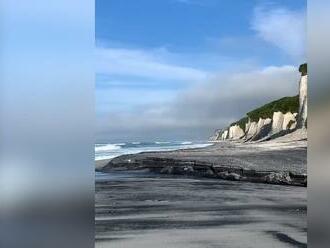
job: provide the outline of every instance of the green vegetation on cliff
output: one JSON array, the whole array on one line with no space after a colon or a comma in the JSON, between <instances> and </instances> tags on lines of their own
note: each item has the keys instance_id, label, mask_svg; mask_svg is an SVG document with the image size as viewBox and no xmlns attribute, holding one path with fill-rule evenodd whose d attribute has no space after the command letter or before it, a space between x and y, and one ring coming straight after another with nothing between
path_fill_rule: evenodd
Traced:
<instances>
[{"instance_id":1,"label":"green vegetation on cliff","mask_svg":"<svg viewBox=\"0 0 330 248\"><path fill-rule=\"evenodd\" d=\"M239 125L239 126L243 131L245 130L245 126L248 121L248 117L244 117L239 120L230 124L230 126Z\"/></svg>"},{"instance_id":2,"label":"green vegetation on cliff","mask_svg":"<svg viewBox=\"0 0 330 248\"><path fill-rule=\"evenodd\" d=\"M258 122L259 118L263 118L264 119L268 118L272 118L274 112L279 112L279 111L285 114L285 113L289 112L294 113L298 113L299 105L299 95L295 95L297 96L288 97L284 97L280 99L273 101L253 110L247 113L246 116L237 121L230 124L230 126L239 125L239 126L244 132L246 124L250 118L252 123L253 122Z\"/></svg>"},{"instance_id":3,"label":"green vegetation on cliff","mask_svg":"<svg viewBox=\"0 0 330 248\"><path fill-rule=\"evenodd\" d=\"M301 64L299 68L299 73L300 71L302 76L307 75L307 63L303 63L305 64Z\"/></svg>"},{"instance_id":4,"label":"green vegetation on cliff","mask_svg":"<svg viewBox=\"0 0 330 248\"><path fill-rule=\"evenodd\" d=\"M292 113L297 113L299 108L299 97L297 94L296 96L290 97L284 97L278 100L273 101L249 112L247 113L247 117L249 117L251 121L258 121L260 117L261 118L265 119L266 118L272 118L274 112L278 112L279 111L283 113L291 112Z\"/></svg>"}]
</instances>

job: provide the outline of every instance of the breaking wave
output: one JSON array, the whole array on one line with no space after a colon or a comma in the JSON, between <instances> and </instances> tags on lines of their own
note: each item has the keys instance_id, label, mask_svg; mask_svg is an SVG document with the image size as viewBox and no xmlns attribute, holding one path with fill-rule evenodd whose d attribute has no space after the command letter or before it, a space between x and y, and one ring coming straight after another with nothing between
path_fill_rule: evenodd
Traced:
<instances>
[{"instance_id":1,"label":"breaking wave","mask_svg":"<svg viewBox=\"0 0 330 248\"><path fill-rule=\"evenodd\" d=\"M185 141L180 144L182 145L188 145L193 143L189 141Z\"/></svg>"},{"instance_id":2,"label":"breaking wave","mask_svg":"<svg viewBox=\"0 0 330 248\"><path fill-rule=\"evenodd\" d=\"M95 152L98 152L118 150L122 148L121 146L125 145L125 143L120 143L122 144L107 144L101 145L99 144L95 146Z\"/></svg>"}]
</instances>

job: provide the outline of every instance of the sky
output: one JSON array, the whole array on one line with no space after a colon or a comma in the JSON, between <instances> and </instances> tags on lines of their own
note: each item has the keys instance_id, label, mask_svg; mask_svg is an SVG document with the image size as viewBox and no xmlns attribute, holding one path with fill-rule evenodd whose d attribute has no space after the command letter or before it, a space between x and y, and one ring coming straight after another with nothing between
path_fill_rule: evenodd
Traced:
<instances>
[{"instance_id":1,"label":"sky","mask_svg":"<svg viewBox=\"0 0 330 248\"><path fill-rule=\"evenodd\" d=\"M247 111L278 98L297 94L299 75L297 67L306 60L305 44L306 26L306 0L249 1L243 0L142 0L136 1L126 0L118 1L96 0L95 12L96 58L96 80L95 93L97 124L96 142L154 141L175 140L205 140L212 135L215 129L219 129L244 116Z\"/></svg>"}]
</instances>

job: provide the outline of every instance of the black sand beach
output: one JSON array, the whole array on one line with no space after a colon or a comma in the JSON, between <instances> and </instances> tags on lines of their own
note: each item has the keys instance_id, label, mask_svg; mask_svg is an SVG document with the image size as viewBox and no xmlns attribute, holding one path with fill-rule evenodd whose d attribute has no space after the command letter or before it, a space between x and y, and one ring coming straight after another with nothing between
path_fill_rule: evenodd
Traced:
<instances>
[{"instance_id":1,"label":"black sand beach","mask_svg":"<svg viewBox=\"0 0 330 248\"><path fill-rule=\"evenodd\" d=\"M133 248L137 247L154 248L226 248L249 247L253 248L276 247L307 247L307 188L298 186L307 186L307 140L298 136L294 140L293 136L264 142L250 143L220 141L208 147L164 152L147 152L131 155L124 155L108 161L97 161L96 170L104 173L97 172L96 185L96 247L112 247Z\"/></svg>"},{"instance_id":2,"label":"black sand beach","mask_svg":"<svg viewBox=\"0 0 330 248\"><path fill-rule=\"evenodd\" d=\"M283 247L307 247L306 196L306 188L301 187L235 182L213 179L183 178L179 176L157 175L141 172L112 172L97 178L96 187L96 247L112 247L131 248L135 247L154 248L189 248L242 247L246 248Z\"/></svg>"}]
</instances>

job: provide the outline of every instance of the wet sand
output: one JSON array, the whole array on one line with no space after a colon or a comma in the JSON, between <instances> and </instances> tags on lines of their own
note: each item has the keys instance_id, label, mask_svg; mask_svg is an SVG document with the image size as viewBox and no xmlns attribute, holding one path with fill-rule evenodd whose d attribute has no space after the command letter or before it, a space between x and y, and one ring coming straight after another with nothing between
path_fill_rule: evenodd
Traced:
<instances>
[{"instance_id":1,"label":"wet sand","mask_svg":"<svg viewBox=\"0 0 330 248\"><path fill-rule=\"evenodd\" d=\"M150 174L141 172L112 172L96 178L96 247L137 248L182 248L249 247L253 248L276 247L307 247L306 197L307 189L303 187L247 183L227 181L216 179L194 178L188 177Z\"/></svg>"}]
</instances>

